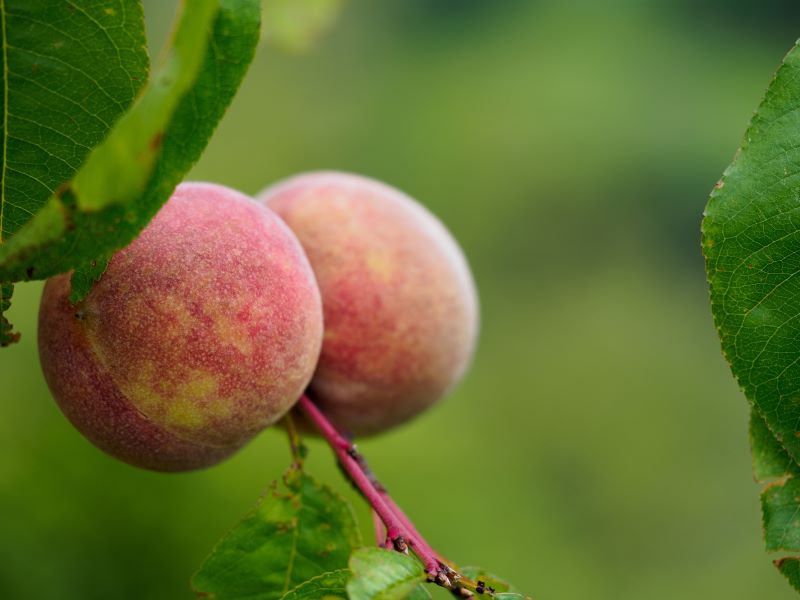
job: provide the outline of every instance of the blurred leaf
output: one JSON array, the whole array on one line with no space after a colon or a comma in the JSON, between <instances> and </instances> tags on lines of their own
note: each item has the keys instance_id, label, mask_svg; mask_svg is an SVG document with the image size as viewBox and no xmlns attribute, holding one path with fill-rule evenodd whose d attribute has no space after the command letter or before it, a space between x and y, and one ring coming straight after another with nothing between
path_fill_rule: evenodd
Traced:
<instances>
[{"instance_id":1,"label":"blurred leaf","mask_svg":"<svg viewBox=\"0 0 800 600\"><path fill-rule=\"evenodd\" d=\"M11 0L3 3L0 9L4 94L0 95L2 111L2 174L0 181L0 250L35 215L63 183L73 177L91 149L103 140L114 123L130 105L146 80L149 66L141 5L137 0L85 1L75 3ZM0 345L6 345L19 339L2 313L7 310L12 288L4 283L0 299ZM13 279L0 274L0 281Z\"/></svg>"},{"instance_id":2,"label":"blurred leaf","mask_svg":"<svg viewBox=\"0 0 800 600\"><path fill-rule=\"evenodd\" d=\"M430 593L426 584L418 584L411 592L411 593L405 596L406 600L430 600L432 597Z\"/></svg>"},{"instance_id":3,"label":"blurred leaf","mask_svg":"<svg viewBox=\"0 0 800 600\"><path fill-rule=\"evenodd\" d=\"M412 556L379 548L363 548L354 552L350 560L350 568L354 577L346 587L351 600L400 600L411 597L420 598L418 588L420 583L426 581L427 577L422 565Z\"/></svg>"},{"instance_id":4,"label":"blurred leaf","mask_svg":"<svg viewBox=\"0 0 800 600\"><path fill-rule=\"evenodd\" d=\"M794 589L800 592L800 558L796 557L790 557L774 561L779 570L788 580Z\"/></svg>"},{"instance_id":5,"label":"blurred leaf","mask_svg":"<svg viewBox=\"0 0 800 600\"><path fill-rule=\"evenodd\" d=\"M10 303L13 293L13 284L0 283L0 346L5 346L18 341L20 337L18 333L13 332L13 327L3 313L10 308Z\"/></svg>"},{"instance_id":6,"label":"blurred leaf","mask_svg":"<svg viewBox=\"0 0 800 600\"><path fill-rule=\"evenodd\" d=\"M252 58L257 41L260 16L258 0L193 0L186 3L167 58L141 97L87 161L71 184L62 188L35 217L0 249L0 279L16 280L46 277L78 267L74 300L84 294L113 251L127 245L149 221L200 155L238 87Z\"/></svg>"},{"instance_id":7,"label":"blurred leaf","mask_svg":"<svg viewBox=\"0 0 800 600\"><path fill-rule=\"evenodd\" d=\"M344 4L343 0L264 0L264 21L263 30L265 42L281 50L291 52L304 52L310 50L320 37L333 26L338 18Z\"/></svg>"},{"instance_id":8,"label":"blurred leaf","mask_svg":"<svg viewBox=\"0 0 800 600\"><path fill-rule=\"evenodd\" d=\"M339 570L328 572L308 580L291 590L281 597L281 600L348 600L346 588L346 585L351 575L349 569L339 569Z\"/></svg>"},{"instance_id":9,"label":"blurred leaf","mask_svg":"<svg viewBox=\"0 0 800 600\"><path fill-rule=\"evenodd\" d=\"M754 405L750 430L755 477L760 480L777 479L765 487L761 499L766 548L770 550L800 551L800 483L796 477L800 452L800 262L800 195L797 190L800 179L800 47L795 46L784 59L747 131L738 154L712 192L703 223L703 246L711 292L712 310L725 355L740 386ZM785 570L793 569L791 561L785 563Z\"/></svg>"},{"instance_id":10,"label":"blurred leaf","mask_svg":"<svg viewBox=\"0 0 800 600\"><path fill-rule=\"evenodd\" d=\"M301 594L300 585L318 576L327 574L334 578L329 572L346 569L351 551L362 543L350 506L331 490L296 468L291 468L284 477L285 491L279 490L275 484L258 508L223 538L192 579L192 585L199 595L208 594L220 600L236 599L261 600L281 599L290 589Z\"/></svg>"}]
</instances>

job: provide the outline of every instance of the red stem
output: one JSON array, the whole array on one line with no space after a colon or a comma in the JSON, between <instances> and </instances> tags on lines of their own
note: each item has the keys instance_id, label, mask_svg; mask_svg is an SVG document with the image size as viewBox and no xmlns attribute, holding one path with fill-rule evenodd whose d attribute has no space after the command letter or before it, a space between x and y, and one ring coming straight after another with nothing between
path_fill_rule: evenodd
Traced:
<instances>
[{"instance_id":1,"label":"red stem","mask_svg":"<svg viewBox=\"0 0 800 600\"><path fill-rule=\"evenodd\" d=\"M411 535L415 539L422 539L422 537L414 525L404 512L389 495L383 487L379 488L379 492L386 503L395 514L401 524ZM441 563L441 559L436 552L432 550L438 561Z\"/></svg>"},{"instance_id":2,"label":"red stem","mask_svg":"<svg viewBox=\"0 0 800 600\"><path fill-rule=\"evenodd\" d=\"M438 583L443 579L450 583L446 576L447 569L443 567L437 555L422 537L386 492L365 469L365 464L352 443L342 436L309 397L305 394L299 398L298 405L323 436L334 451L343 467L359 490L386 527L388 537L394 544L395 549L402 551L409 545L424 564L427 574Z\"/></svg>"},{"instance_id":3,"label":"red stem","mask_svg":"<svg viewBox=\"0 0 800 600\"><path fill-rule=\"evenodd\" d=\"M373 510L371 511L374 527L377 545L380 547L387 547L387 544L392 545L387 535L387 531L385 526L379 515Z\"/></svg>"}]
</instances>

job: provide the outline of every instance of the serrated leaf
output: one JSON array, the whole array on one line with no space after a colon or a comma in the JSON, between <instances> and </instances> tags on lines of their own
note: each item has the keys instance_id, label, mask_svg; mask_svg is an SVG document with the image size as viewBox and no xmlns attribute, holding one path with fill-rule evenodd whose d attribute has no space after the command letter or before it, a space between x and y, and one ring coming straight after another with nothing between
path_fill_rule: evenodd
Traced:
<instances>
[{"instance_id":1,"label":"serrated leaf","mask_svg":"<svg viewBox=\"0 0 800 600\"><path fill-rule=\"evenodd\" d=\"M346 588L351 600L403 600L416 591L420 583L426 580L427 576L421 563L412 556L379 548L362 548L354 552L350 559L350 569L354 576Z\"/></svg>"},{"instance_id":2,"label":"serrated leaf","mask_svg":"<svg viewBox=\"0 0 800 600\"><path fill-rule=\"evenodd\" d=\"M761 484L771 480L800 474L800 468L794 461L769 429L764 419L755 409L751 409L749 432L753 463L754 478Z\"/></svg>"},{"instance_id":3,"label":"serrated leaf","mask_svg":"<svg viewBox=\"0 0 800 600\"><path fill-rule=\"evenodd\" d=\"M739 152L711 193L703 222L703 247L710 286L712 310L725 355L738 382L753 406L750 433L755 477L761 481L773 480L763 490L761 500L765 542L768 550L800 551L800 485L798 479L800 448L800 322L800 191L800 47L796 46L786 55L747 131ZM780 568L786 574L796 569L793 559L785 559Z\"/></svg>"},{"instance_id":4,"label":"serrated leaf","mask_svg":"<svg viewBox=\"0 0 800 600\"><path fill-rule=\"evenodd\" d=\"M788 557L786 558L775 561L775 565L778 569L787 579L792 587L800 593L800 558L796 557Z\"/></svg>"},{"instance_id":5,"label":"serrated leaf","mask_svg":"<svg viewBox=\"0 0 800 600\"><path fill-rule=\"evenodd\" d=\"M753 456L754 474L758 482L767 483L761 495L762 518L766 548L771 551L800 551L800 511L798 511L798 499L800 495L800 483L797 478L800 469L770 431L765 421L754 409L751 413L750 432L751 445ZM787 559L787 569L791 559Z\"/></svg>"},{"instance_id":6,"label":"serrated leaf","mask_svg":"<svg viewBox=\"0 0 800 600\"><path fill-rule=\"evenodd\" d=\"M291 590L281 597L281 600L348 600L346 585L351 576L349 569L339 569L339 570L328 572L310 579Z\"/></svg>"},{"instance_id":7,"label":"serrated leaf","mask_svg":"<svg viewBox=\"0 0 800 600\"><path fill-rule=\"evenodd\" d=\"M13 284L8 284L0 283L0 347L7 346L18 341L20 336L19 333L14 333L12 325L3 314L10 308L11 300L13 293Z\"/></svg>"},{"instance_id":8,"label":"serrated leaf","mask_svg":"<svg viewBox=\"0 0 800 600\"><path fill-rule=\"evenodd\" d=\"M762 494L761 500L765 543L768 551L800 551L800 515L798 511L798 497L800 497L800 481L793 477L787 477L776 481L766 487Z\"/></svg>"},{"instance_id":9,"label":"serrated leaf","mask_svg":"<svg viewBox=\"0 0 800 600\"><path fill-rule=\"evenodd\" d=\"M785 58L750 124L739 152L711 194L703 224L703 246L710 285L712 309L724 352L742 389L763 416L781 444L797 462L800 457L800 333L800 221L800 50L796 45Z\"/></svg>"},{"instance_id":10,"label":"serrated leaf","mask_svg":"<svg viewBox=\"0 0 800 600\"><path fill-rule=\"evenodd\" d=\"M340 14L345 0L264 0L264 22L263 31L265 42L283 51L296 53L310 50L321 36L334 25Z\"/></svg>"},{"instance_id":11,"label":"serrated leaf","mask_svg":"<svg viewBox=\"0 0 800 600\"><path fill-rule=\"evenodd\" d=\"M218 600L269 600L282 598L286 593L313 578L326 573L347 568L349 554L362 543L351 508L333 491L293 467L284 478L284 491L273 487L256 510L248 516L223 538L192 579L193 588L201 595L211 595Z\"/></svg>"},{"instance_id":12,"label":"serrated leaf","mask_svg":"<svg viewBox=\"0 0 800 600\"><path fill-rule=\"evenodd\" d=\"M63 187L25 227L0 249L0 279L16 280L47 277L86 264L128 244L155 214L200 155L238 87L252 58L257 43L260 15L258 0L193 0L186 2L172 48L164 65L153 78L151 85L109 137L79 172L73 185ZM75 293L78 298L86 292L84 282L91 283L91 278L84 277ZM115 173L125 185L119 186L110 175ZM110 193L103 192L108 185Z\"/></svg>"}]
</instances>

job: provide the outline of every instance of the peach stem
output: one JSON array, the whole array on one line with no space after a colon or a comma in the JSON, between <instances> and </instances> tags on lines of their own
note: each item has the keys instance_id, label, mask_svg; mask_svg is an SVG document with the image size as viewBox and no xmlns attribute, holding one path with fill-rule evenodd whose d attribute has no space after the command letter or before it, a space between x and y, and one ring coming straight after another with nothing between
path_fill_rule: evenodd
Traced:
<instances>
[{"instance_id":1,"label":"peach stem","mask_svg":"<svg viewBox=\"0 0 800 600\"><path fill-rule=\"evenodd\" d=\"M392 542L395 550L406 553L409 546L424 564L427 573L431 580L450 588L450 581L447 576L451 571L439 559L437 555L390 497L386 491L369 471L364 460L356 450L354 445L340 433L306 394L299 398L298 406L321 433L333 450L348 475L386 527L388 537Z\"/></svg>"},{"instance_id":2,"label":"peach stem","mask_svg":"<svg viewBox=\"0 0 800 600\"><path fill-rule=\"evenodd\" d=\"M371 512L374 528L377 546L388 549L393 549L393 544L387 534L386 528L380 516L373 510Z\"/></svg>"}]
</instances>

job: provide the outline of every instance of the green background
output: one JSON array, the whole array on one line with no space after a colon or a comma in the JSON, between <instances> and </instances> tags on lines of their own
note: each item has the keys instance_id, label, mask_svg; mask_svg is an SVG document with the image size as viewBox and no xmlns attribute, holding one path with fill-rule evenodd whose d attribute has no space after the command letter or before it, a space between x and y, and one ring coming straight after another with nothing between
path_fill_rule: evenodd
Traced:
<instances>
[{"instance_id":1,"label":"green background","mask_svg":"<svg viewBox=\"0 0 800 600\"><path fill-rule=\"evenodd\" d=\"M320 168L345 169L380 178L409 192L437 213L462 243L474 269L482 301L482 337L471 373L449 399L408 426L360 445L383 480L437 548L461 564L476 563L501 574L538 599L795 598L763 551L757 486L752 482L747 436L747 406L722 357L711 321L699 244L699 222L708 192L731 158L775 68L800 31L800 10L788 1L706 2L701 10L690 0L545 1L413 0L392 3L351 0L334 30L308 54L286 55L262 46L237 99L190 178L217 181L252 193L289 174ZM202 473L164 475L135 470L102 455L72 429L52 402L40 372L35 349L36 312L41 285L18 285L10 318L24 334L20 345L0 351L0 594L9 599L191 599L186 582L217 539L244 514L289 461L280 433L270 430L225 464ZM310 469L352 497L368 534L369 515L340 479L327 450L312 441ZM144 4L154 41L163 37L175 3L152 0Z\"/></svg>"}]
</instances>

